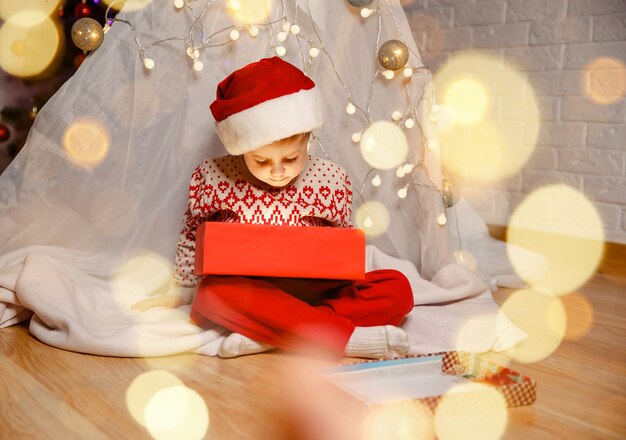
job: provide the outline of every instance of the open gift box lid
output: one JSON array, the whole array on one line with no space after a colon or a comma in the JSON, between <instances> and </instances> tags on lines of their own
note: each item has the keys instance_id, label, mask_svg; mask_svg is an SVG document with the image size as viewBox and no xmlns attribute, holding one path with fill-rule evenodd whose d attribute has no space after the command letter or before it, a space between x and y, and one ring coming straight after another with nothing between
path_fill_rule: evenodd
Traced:
<instances>
[{"instance_id":1,"label":"open gift box lid","mask_svg":"<svg viewBox=\"0 0 626 440\"><path fill-rule=\"evenodd\" d=\"M360 229L344 228L295 226L284 226L215 222L205 222L196 231L196 254L194 271L196 275L231 275L356 280L365 278L365 235Z\"/></svg>"}]
</instances>

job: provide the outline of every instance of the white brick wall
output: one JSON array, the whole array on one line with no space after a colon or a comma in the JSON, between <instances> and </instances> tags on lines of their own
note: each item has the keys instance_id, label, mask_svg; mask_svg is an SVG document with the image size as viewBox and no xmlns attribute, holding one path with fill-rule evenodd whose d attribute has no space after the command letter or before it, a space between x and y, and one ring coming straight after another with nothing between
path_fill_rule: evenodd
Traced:
<instances>
[{"instance_id":1,"label":"white brick wall","mask_svg":"<svg viewBox=\"0 0 626 440\"><path fill-rule=\"evenodd\" d=\"M516 68L525 76L528 89L535 92L539 109L540 128L535 150L523 169L516 175L488 186L467 180L461 182L463 193L488 223L505 225L516 206L533 190L552 183L565 183L581 191L591 199L603 221L607 240L626 244L626 98L604 105L591 100L585 95L588 90L624 90L626 73L606 84L590 76L585 69L589 62L600 57L616 58L626 65L626 0L401 0L424 62L435 74L448 60L460 51L475 50L489 54ZM523 103L524 97L508 97L504 89L493 98L493 105L486 117L507 128L511 138L520 137L519 143L528 143L533 136L528 122L529 116ZM479 135L476 140L490 142Z\"/></svg>"}]
</instances>

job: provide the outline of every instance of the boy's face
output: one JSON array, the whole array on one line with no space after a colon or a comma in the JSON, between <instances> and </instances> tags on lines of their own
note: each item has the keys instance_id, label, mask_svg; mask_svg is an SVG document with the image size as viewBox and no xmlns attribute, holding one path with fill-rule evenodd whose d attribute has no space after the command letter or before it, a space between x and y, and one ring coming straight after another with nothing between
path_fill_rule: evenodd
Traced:
<instances>
[{"instance_id":1,"label":"boy's face","mask_svg":"<svg viewBox=\"0 0 626 440\"><path fill-rule=\"evenodd\" d=\"M274 187L282 187L286 185L293 179L301 173L306 163L307 155L307 149L308 135L304 135L276 142L260 147L252 151L243 154L246 165L252 174L258 179Z\"/></svg>"}]
</instances>

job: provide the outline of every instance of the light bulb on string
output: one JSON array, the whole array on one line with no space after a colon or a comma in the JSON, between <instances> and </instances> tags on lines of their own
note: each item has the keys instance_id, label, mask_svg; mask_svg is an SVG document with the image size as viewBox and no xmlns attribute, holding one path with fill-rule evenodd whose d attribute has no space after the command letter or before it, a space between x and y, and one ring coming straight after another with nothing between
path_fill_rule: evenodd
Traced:
<instances>
[{"instance_id":1,"label":"light bulb on string","mask_svg":"<svg viewBox=\"0 0 626 440\"><path fill-rule=\"evenodd\" d=\"M356 143L360 142L361 138L361 132L357 132L353 133L351 138L354 143Z\"/></svg>"},{"instance_id":2,"label":"light bulb on string","mask_svg":"<svg viewBox=\"0 0 626 440\"><path fill-rule=\"evenodd\" d=\"M290 32L295 35L296 35L300 33L300 26L296 24L290 26Z\"/></svg>"},{"instance_id":3,"label":"light bulb on string","mask_svg":"<svg viewBox=\"0 0 626 440\"><path fill-rule=\"evenodd\" d=\"M350 115L354 114L356 112L356 108L354 104L352 102L348 102L348 103L346 107L346 113Z\"/></svg>"},{"instance_id":4,"label":"light bulb on string","mask_svg":"<svg viewBox=\"0 0 626 440\"><path fill-rule=\"evenodd\" d=\"M395 75L394 71L390 70L386 70L382 73L385 78L389 80L393 79Z\"/></svg>"},{"instance_id":5,"label":"light bulb on string","mask_svg":"<svg viewBox=\"0 0 626 440\"><path fill-rule=\"evenodd\" d=\"M413 128L415 124L415 121L411 118L407 118L404 122L404 126L408 129Z\"/></svg>"},{"instance_id":6,"label":"light bulb on string","mask_svg":"<svg viewBox=\"0 0 626 440\"><path fill-rule=\"evenodd\" d=\"M146 69L150 70L154 68L155 64L154 60L150 58L144 58L143 62Z\"/></svg>"},{"instance_id":7,"label":"light bulb on string","mask_svg":"<svg viewBox=\"0 0 626 440\"><path fill-rule=\"evenodd\" d=\"M427 148L432 151L438 148L438 143L434 140L428 140L427 143Z\"/></svg>"},{"instance_id":8,"label":"light bulb on string","mask_svg":"<svg viewBox=\"0 0 626 440\"><path fill-rule=\"evenodd\" d=\"M360 15L364 18L368 18L371 14L374 11L372 10L367 8L363 8L362 10L361 8Z\"/></svg>"},{"instance_id":9,"label":"light bulb on string","mask_svg":"<svg viewBox=\"0 0 626 440\"><path fill-rule=\"evenodd\" d=\"M410 78L413 74L413 69L411 67L407 67L403 70L403 74L406 78Z\"/></svg>"},{"instance_id":10,"label":"light bulb on string","mask_svg":"<svg viewBox=\"0 0 626 440\"><path fill-rule=\"evenodd\" d=\"M406 198L408 191L408 185L398 190L397 194L398 196L398 197L402 199Z\"/></svg>"},{"instance_id":11,"label":"light bulb on string","mask_svg":"<svg viewBox=\"0 0 626 440\"><path fill-rule=\"evenodd\" d=\"M441 212L437 218L437 223L442 226L446 224L447 222L447 218L445 212Z\"/></svg>"},{"instance_id":12,"label":"light bulb on string","mask_svg":"<svg viewBox=\"0 0 626 440\"><path fill-rule=\"evenodd\" d=\"M184 0L174 0L174 6L178 9L180 9L184 7Z\"/></svg>"},{"instance_id":13,"label":"light bulb on string","mask_svg":"<svg viewBox=\"0 0 626 440\"><path fill-rule=\"evenodd\" d=\"M402 119L402 113L399 111L394 111L391 116L393 121L400 121L398 120Z\"/></svg>"},{"instance_id":14,"label":"light bulb on string","mask_svg":"<svg viewBox=\"0 0 626 440\"><path fill-rule=\"evenodd\" d=\"M466 250L457 250L452 253L457 264L463 265L473 272L475 272L477 268L477 260L475 256L470 252Z\"/></svg>"},{"instance_id":15,"label":"light bulb on string","mask_svg":"<svg viewBox=\"0 0 626 440\"><path fill-rule=\"evenodd\" d=\"M288 33L286 32L279 32L277 35L277 39L279 42L283 42L287 39Z\"/></svg>"},{"instance_id":16,"label":"light bulb on string","mask_svg":"<svg viewBox=\"0 0 626 440\"><path fill-rule=\"evenodd\" d=\"M277 46L275 50L277 55L282 57L283 56L286 54L286 48L283 46Z\"/></svg>"},{"instance_id":17,"label":"light bulb on string","mask_svg":"<svg viewBox=\"0 0 626 440\"><path fill-rule=\"evenodd\" d=\"M364 219L363 224L363 226L366 228L371 228L373 225L373 219L372 221L371 217L368 216Z\"/></svg>"},{"instance_id":18,"label":"light bulb on string","mask_svg":"<svg viewBox=\"0 0 626 440\"><path fill-rule=\"evenodd\" d=\"M249 34L251 37L255 37L259 35L259 31L258 27L254 26L250 26L248 29Z\"/></svg>"},{"instance_id":19,"label":"light bulb on string","mask_svg":"<svg viewBox=\"0 0 626 440\"><path fill-rule=\"evenodd\" d=\"M399 166L396 171L396 176L399 178L401 178L405 176L405 174L404 170L402 166Z\"/></svg>"},{"instance_id":20,"label":"light bulb on string","mask_svg":"<svg viewBox=\"0 0 626 440\"><path fill-rule=\"evenodd\" d=\"M290 32L291 26L291 22L290 24L287 20L282 26L283 31L287 33Z\"/></svg>"},{"instance_id":21,"label":"light bulb on string","mask_svg":"<svg viewBox=\"0 0 626 440\"><path fill-rule=\"evenodd\" d=\"M318 49L319 48L313 47L309 50L309 55L313 58L318 57L320 53L320 50Z\"/></svg>"},{"instance_id":22,"label":"light bulb on string","mask_svg":"<svg viewBox=\"0 0 626 440\"><path fill-rule=\"evenodd\" d=\"M371 182L374 187L378 187L380 186L382 182L380 177L377 173L372 180Z\"/></svg>"},{"instance_id":23,"label":"light bulb on string","mask_svg":"<svg viewBox=\"0 0 626 440\"><path fill-rule=\"evenodd\" d=\"M193 65L193 69L198 72L203 70L203 63L196 59L194 59Z\"/></svg>"},{"instance_id":24,"label":"light bulb on string","mask_svg":"<svg viewBox=\"0 0 626 440\"><path fill-rule=\"evenodd\" d=\"M414 166L413 164L407 164L403 165L403 171L407 174L411 172L413 170Z\"/></svg>"},{"instance_id":25,"label":"light bulb on string","mask_svg":"<svg viewBox=\"0 0 626 440\"><path fill-rule=\"evenodd\" d=\"M233 41L235 41L239 39L240 35L239 31L237 29L233 29L230 33L230 39Z\"/></svg>"}]
</instances>

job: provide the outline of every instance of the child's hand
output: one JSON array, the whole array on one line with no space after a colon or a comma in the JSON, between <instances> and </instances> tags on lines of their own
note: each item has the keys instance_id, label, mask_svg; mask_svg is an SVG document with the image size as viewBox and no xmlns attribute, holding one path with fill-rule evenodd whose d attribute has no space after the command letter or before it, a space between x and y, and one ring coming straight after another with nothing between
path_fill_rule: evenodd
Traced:
<instances>
[{"instance_id":1,"label":"child's hand","mask_svg":"<svg viewBox=\"0 0 626 440\"><path fill-rule=\"evenodd\" d=\"M139 310L144 311L154 307L160 307L173 308L177 307L182 304L181 297L178 295L166 294L155 297L148 298L140 301L132 305L131 308L133 310Z\"/></svg>"}]
</instances>

